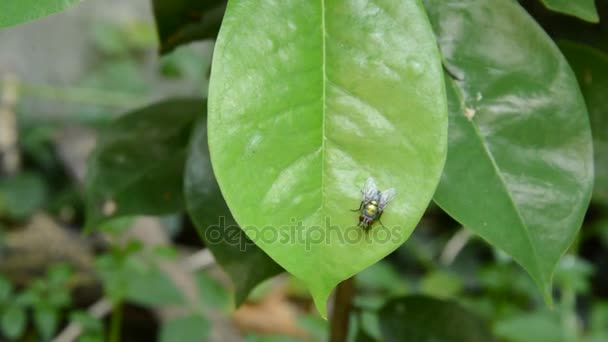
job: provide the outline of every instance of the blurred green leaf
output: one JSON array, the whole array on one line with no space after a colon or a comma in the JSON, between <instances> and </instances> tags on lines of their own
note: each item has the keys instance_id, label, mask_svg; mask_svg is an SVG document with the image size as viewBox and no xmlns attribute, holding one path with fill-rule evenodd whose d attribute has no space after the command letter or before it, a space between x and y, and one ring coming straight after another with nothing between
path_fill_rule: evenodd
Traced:
<instances>
[{"instance_id":1,"label":"blurred green leaf","mask_svg":"<svg viewBox=\"0 0 608 342\"><path fill-rule=\"evenodd\" d=\"M195 277L199 292L199 295L201 299L201 305L207 307L215 309L226 313L230 311L233 306L232 299L225 287L222 283L203 272L198 272Z\"/></svg>"},{"instance_id":2,"label":"blurred green leaf","mask_svg":"<svg viewBox=\"0 0 608 342\"><path fill-rule=\"evenodd\" d=\"M160 52L165 53L169 52L179 45L185 44L196 40L211 39L215 39L220 27L226 6L226 0L211 0L207 1L189 0L153 0L154 13L160 42Z\"/></svg>"},{"instance_id":3,"label":"blurred green leaf","mask_svg":"<svg viewBox=\"0 0 608 342\"><path fill-rule=\"evenodd\" d=\"M24 309L18 306L10 306L6 308L2 314L1 321L1 330L4 335L9 338L14 339L18 338L23 333L26 323L26 315Z\"/></svg>"},{"instance_id":4,"label":"blurred green leaf","mask_svg":"<svg viewBox=\"0 0 608 342\"><path fill-rule=\"evenodd\" d=\"M311 341L326 341L328 338L329 326L329 322L316 314L306 314L298 316L297 321L297 325L302 329L308 333Z\"/></svg>"},{"instance_id":5,"label":"blurred green leaf","mask_svg":"<svg viewBox=\"0 0 608 342\"><path fill-rule=\"evenodd\" d=\"M211 326L207 319L199 315L190 315L167 321L161 328L160 337L160 342L173 342L177 341L184 342L198 342L206 340L210 332Z\"/></svg>"},{"instance_id":6,"label":"blurred green leaf","mask_svg":"<svg viewBox=\"0 0 608 342\"><path fill-rule=\"evenodd\" d=\"M11 295L13 292L13 287L9 280L4 277L0 274L0 307L3 307L6 302L10 299Z\"/></svg>"},{"instance_id":7,"label":"blurred green leaf","mask_svg":"<svg viewBox=\"0 0 608 342\"><path fill-rule=\"evenodd\" d=\"M137 273L133 270L126 269L125 273L127 285L126 299L141 305L150 306L176 305L183 304L184 300L182 295L168 276L159 270L154 268L144 273Z\"/></svg>"},{"instance_id":8,"label":"blurred green leaf","mask_svg":"<svg viewBox=\"0 0 608 342\"><path fill-rule=\"evenodd\" d=\"M599 22L599 16L595 4L595 0L540 0L549 9L558 12L577 17L586 21L593 23Z\"/></svg>"},{"instance_id":9,"label":"blurred green leaf","mask_svg":"<svg viewBox=\"0 0 608 342\"><path fill-rule=\"evenodd\" d=\"M49 307L45 306L39 306L34 308L34 324L42 340L49 340L54 334L57 328L59 322L58 311L54 308Z\"/></svg>"},{"instance_id":10,"label":"blurred green leaf","mask_svg":"<svg viewBox=\"0 0 608 342\"><path fill-rule=\"evenodd\" d=\"M606 96L608 85L608 55L594 48L573 42L561 41L559 46L577 75L578 81L587 105L592 130L595 167L594 199L608 206L608 103Z\"/></svg>"},{"instance_id":11,"label":"blurred green leaf","mask_svg":"<svg viewBox=\"0 0 608 342\"><path fill-rule=\"evenodd\" d=\"M183 208L182 183L189 135L196 117L205 112L205 102L198 99L172 99L131 112L115 120L100 137L98 145L89 162L86 180L86 199L87 229L98 228L99 224L115 217L133 215L157 215L175 212Z\"/></svg>"},{"instance_id":12,"label":"blurred green leaf","mask_svg":"<svg viewBox=\"0 0 608 342\"><path fill-rule=\"evenodd\" d=\"M434 297L445 298L449 298L454 297L461 292L464 286L462 279L455 275L444 271L434 271L425 275L422 279L420 285L420 291L424 294Z\"/></svg>"},{"instance_id":13,"label":"blurred green leaf","mask_svg":"<svg viewBox=\"0 0 608 342\"><path fill-rule=\"evenodd\" d=\"M78 324L83 330L82 334L78 340L80 342L100 342L104 341L103 334L103 323L98 319L94 317L86 311L73 311L70 315L71 322Z\"/></svg>"},{"instance_id":14,"label":"blurred green leaf","mask_svg":"<svg viewBox=\"0 0 608 342\"><path fill-rule=\"evenodd\" d=\"M245 335L244 342L299 342L302 340L297 338L289 336L277 335L262 335L250 334L246 336Z\"/></svg>"},{"instance_id":15,"label":"blurred green leaf","mask_svg":"<svg viewBox=\"0 0 608 342\"><path fill-rule=\"evenodd\" d=\"M62 11L83 0L17 0L13 1L3 1L0 5L0 28L15 25L49 15Z\"/></svg>"},{"instance_id":16,"label":"blurred green leaf","mask_svg":"<svg viewBox=\"0 0 608 342\"><path fill-rule=\"evenodd\" d=\"M549 341L556 342L565 341L560 319L557 311L541 311L533 313L516 315L514 317L497 322L494 327L494 331L496 335L509 341L516 342L528 342Z\"/></svg>"},{"instance_id":17,"label":"blurred green leaf","mask_svg":"<svg viewBox=\"0 0 608 342\"><path fill-rule=\"evenodd\" d=\"M3 336L7 337L11 340L15 340L23 334L26 323L26 317L24 309L17 306L10 306L5 308L4 312L0 312L0 337Z\"/></svg>"},{"instance_id":18,"label":"blurred green leaf","mask_svg":"<svg viewBox=\"0 0 608 342\"><path fill-rule=\"evenodd\" d=\"M85 88L90 88L104 90L110 90L115 94L125 94L120 98L125 99L129 94L138 95L145 95L151 91L151 82L146 77L144 71L136 60L124 58L120 60L108 62L103 64L93 72L87 74L85 78L81 80L79 86ZM134 96L132 103L140 103L141 98Z\"/></svg>"},{"instance_id":19,"label":"blurred green leaf","mask_svg":"<svg viewBox=\"0 0 608 342\"><path fill-rule=\"evenodd\" d=\"M251 290L264 280L282 272L282 268L278 265L259 248L248 239L245 234L236 224L223 198L214 176L209 157L209 151L207 145L207 127L205 118L200 118L197 123L192 136L186 170L184 187L187 209L201 237L218 262L231 278L235 288L235 301L238 306L244 301Z\"/></svg>"},{"instance_id":20,"label":"blurred green leaf","mask_svg":"<svg viewBox=\"0 0 608 342\"><path fill-rule=\"evenodd\" d=\"M121 56L128 57L129 52L139 49L144 49L153 47L157 42L154 28L147 22L132 21L124 22L106 21L92 24L92 37L96 47L104 53L113 56Z\"/></svg>"},{"instance_id":21,"label":"blurred green leaf","mask_svg":"<svg viewBox=\"0 0 608 342\"><path fill-rule=\"evenodd\" d=\"M380 325L384 338L387 342L398 341L403 341L404 337L413 342L422 341L441 341L446 342L451 341L458 342L465 341L470 342L481 341L486 342L494 340L494 338L482 320L478 317L460 307L460 305L454 302L435 299L423 296L408 296L393 300L385 305L381 310L379 314Z\"/></svg>"},{"instance_id":22,"label":"blurred green leaf","mask_svg":"<svg viewBox=\"0 0 608 342\"><path fill-rule=\"evenodd\" d=\"M46 185L43 179L38 174L30 173L22 173L17 175L0 179L0 217L6 217L17 220L22 220L26 219L42 207L45 202L47 193Z\"/></svg>"},{"instance_id":23,"label":"blurred green leaf","mask_svg":"<svg viewBox=\"0 0 608 342\"><path fill-rule=\"evenodd\" d=\"M84 331L91 332L101 332L103 328L102 322L98 319L94 317L86 311L75 311L70 314L71 321L78 323L82 327Z\"/></svg>"},{"instance_id":24,"label":"blurred green leaf","mask_svg":"<svg viewBox=\"0 0 608 342\"><path fill-rule=\"evenodd\" d=\"M229 2L215 49L209 87L208 124L210 156L218 183L235 219L253 241L289 272L306 282L320 313L325 317L327 297L339 282L356 274L393 251L407 239L427 207L439 180L445 159L447 131L446 103L440 57L431 27L420 3L414 0L383 0L378 2L322 1ZM358 228L358 215L350 211L361 202L361 189L369 176L374 177L381 190L395 187L397 194L382 217L383 229L379 223L369 230Z\"/></svg>"},{"instance_id":25,"label":"blurred green leaf","mask_svg":"<svg viewBox=\"0 0 608 342\"><path fill-rule=\"evenodd\" d=\"M602 332L608 333L608 301L605 300L603 301L596 300L593 304L591 312L590 325L590 330L597 333Z\"/></svg>"},{"instance_id":26,"label":"blurred green leaf","mask_svg":"<svg viewBox=\"0 0 608 342\"><path fill-rule=\"evenodd\" d=\"M593 181L593 159L591 133L585 105L574 76L565 59L549 37L517 2L506 0L480 0L471 5L455 0L425 0L425 4L443 52L446 67L455 78L446 77L450 116L448 160L434 200L451 216L493 245L505 251L526 269L542 292L547 302L551 302L551 278L557 262L573 241L580 227L590 199Z\"/></svg>"},{"instance_id":27,"label":"blurred green leaf","mask_svg":"<svg viewBox=\"0 0 608 342\"><path fill-rule=\"evenodd\" d=\"M573 290L578 293L587 293L589 289L589 279L593 273L593 265L581 258L571 254L564 255L559 263L555 273L555 282L558 286L571 288Z\"/></svg>"},{"instance_id":28,"label":"blurred green leaf","mask_svg":"<svg viewBox=\"0 0 608 342\"><path fill-rule=\"evenodd\" d=\"M405 279L395 270L391 264L385 261L379 261L356 275L356 286L361 289L375 291L383 292L388 295L403 295L407 291L408 287Z\"/></svg>"}]
</instances>

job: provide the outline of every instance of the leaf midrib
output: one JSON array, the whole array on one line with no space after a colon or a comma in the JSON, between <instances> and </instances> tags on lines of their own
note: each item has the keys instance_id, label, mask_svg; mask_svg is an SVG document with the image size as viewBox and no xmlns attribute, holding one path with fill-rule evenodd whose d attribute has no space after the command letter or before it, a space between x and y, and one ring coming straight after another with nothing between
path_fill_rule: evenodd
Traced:
<instances>
[{"instance_id":1,"label":"leaf midrib","mask_svg":"<svg viewBox=\"0 0 608 342\"><path fill-rule=\"evenodd\" d=\"M324 202L326 197L324 181L325 161L325 148L326 135L325 128L326 110L327 86L326 57L326 38L325 5L325 0L320 0L321 6L321 43L322 47L321 60L322 86L321 94L322 108L321 147L321 197L321 211L324 207Z\"/></svg>"}]
</instances>

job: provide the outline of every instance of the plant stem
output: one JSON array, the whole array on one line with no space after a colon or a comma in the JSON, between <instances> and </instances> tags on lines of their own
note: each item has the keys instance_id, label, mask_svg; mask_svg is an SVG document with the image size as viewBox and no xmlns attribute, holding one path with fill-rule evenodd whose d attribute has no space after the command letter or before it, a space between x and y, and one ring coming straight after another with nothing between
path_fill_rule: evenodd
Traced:
<instances>
[{"instance_id":1,"label":"plant stem","mask_svg":"<svg viewBox=\"0 0 608 342\"><path fill-rule=\"evenodd\" d=\"M123 312L123 306L122 302L115 302L113 308L111 317L109 337L108 342L119 342L121 335L121 329Z\"/></svg>"},{"instance_id":2,"label":"plant stem","mask_svg":"<svg viewBox=\"0 0 608 342\"><path fill-rule=\"evenodd\" d=\"M333 311L331 318L331 323L330 342L344 342L347 338L349 327L350 314L352 307L352 301L355 293L354 282L354 277L345 280L337 286L335 295Z\"/></svg>"}]
</instances>

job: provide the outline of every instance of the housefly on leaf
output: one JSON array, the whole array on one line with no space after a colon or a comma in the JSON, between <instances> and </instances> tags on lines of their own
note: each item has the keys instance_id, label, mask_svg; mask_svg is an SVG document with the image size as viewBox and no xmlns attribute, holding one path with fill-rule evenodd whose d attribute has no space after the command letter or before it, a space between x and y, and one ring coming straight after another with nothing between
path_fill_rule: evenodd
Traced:
<instances>
[{"instance_id":1,"label":"housefly on leaf","mask_svg":"<svg viewBox=\"0 0 608 342\"><path fill-rule=\"evenodd\" d=\"M370 177L366 181L362 190L362 200L358 209L352 210L356 212L360 212L359 221L359 225L365 229L369 229L373 225L375 221L379 221L381 223L380 219L385 209L392 200L396 194L396 190L392 188L382 191L378 190L376 185L374 179Z\"/></svg>"}]
</instances>

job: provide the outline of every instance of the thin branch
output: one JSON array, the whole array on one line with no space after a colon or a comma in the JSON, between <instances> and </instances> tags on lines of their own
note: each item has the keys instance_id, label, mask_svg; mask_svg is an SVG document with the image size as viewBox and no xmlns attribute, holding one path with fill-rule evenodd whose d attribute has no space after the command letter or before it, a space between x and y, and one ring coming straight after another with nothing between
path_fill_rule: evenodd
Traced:
<instances>
[{"instance_id":1,"label":"thin branch","mask_svg":"<svg viewBox=\"0 0 608 342\"><path fill-rule=\"evenodd\" d=\"M335 295L333 311L331 318L330 342L346 342L349 328L350 314L352 307L352 303L355 292L354 283L354 277L345 280L337 286Z\"/></svg>"},{"instance_id":2,"label":"thin branch","mask_svg":"<svg viewBox=\"0 0 608 342\"><path fill-rule=\"evenodd\" d=\"M471 233L467 229L461 228L458 232L453 235L451 239L447 242L440 256L440 261L442 265L447 266L451 265L455 259L461 251L471 238Z\"/></svg>"}]
</instances>

